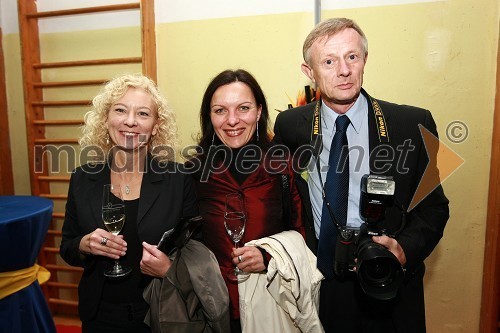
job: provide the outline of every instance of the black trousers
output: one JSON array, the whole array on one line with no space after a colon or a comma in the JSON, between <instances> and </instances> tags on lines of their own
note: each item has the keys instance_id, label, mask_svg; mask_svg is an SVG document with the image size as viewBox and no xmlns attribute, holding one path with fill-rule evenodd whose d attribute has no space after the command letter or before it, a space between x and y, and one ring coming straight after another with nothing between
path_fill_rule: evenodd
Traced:
<instances>
[{"instance_id":1,"label":"black trousers","mask_svg":"<svg viewBox=\"0 0 500 333\"><path fill-rule=\"evenodd\" d=\"M328 280L323 280L321 284L320 297L320 307L319 316L326 333L330 332L335 333L339 332L346 333L397 333L392 321L391 314L391 305L371 298L365 295L361 289L356 279L349 279L342 281L336 278Z\"/></svg>"},{"instance_id":2,"label":"black trousers","mask_svg":"<svg viewBox=\"0 0 500 333\"><path fill-rule=\"evenodd\" d=\"M147 303L112 304L112 303L101 302L96 317L89 321L82 322L82 333L105 333L109 332L132 333L150 333L151 331L148 325L143 322L148 309Z\"/></svg>"},{"instance_id":3,"label":"black trousers","mask_svg":"<svg viewBox=\"0 0 500 333\"><path fill-rule=\"evenodd\" d=\"M420 270L407 278L399 289L398 294L394 299L387 301L382 301L369 297L364 293L355 277L342 280L336 277L332 279L322 281L320 292L320 305L319 316L326 333L409 333L425 333L425 310L423 294L423 281L424 269L423 264Z\"/></svg>"}]
</instances>

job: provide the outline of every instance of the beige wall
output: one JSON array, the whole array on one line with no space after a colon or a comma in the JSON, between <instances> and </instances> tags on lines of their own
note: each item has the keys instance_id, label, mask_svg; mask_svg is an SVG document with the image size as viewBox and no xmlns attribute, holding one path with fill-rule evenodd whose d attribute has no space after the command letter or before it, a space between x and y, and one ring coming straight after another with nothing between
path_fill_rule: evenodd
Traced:
<instances>
[{"instance_id":1,"label":"beige wall","mask_svg":"<svg viewBox=\"0 0 500 333\"><path fill-rule=\"evenodd\" d=\"M496 62L498 39L499 5L497 0L470 1L466 0L451 0L407 5L323 11L323 17L346 16L355 19L364 30L369 40L369 55L365 75L365 89L375 97L397 103L410 104L430 109L434 115L442 141L464 158L466 163L447 179L443 185L450 200L451 216L443 239L427 262L426 288L428 332L478 332L480 311L481 284L493 110L494 106ZM309 83L300 70L302 41L312 26L312 13L293 13L167 23L157 25L158 69L158 83L177 114L181 144L191 144L198 131L198 110L202 94L210 79L223 69L242 67L252 72L262 85L268 99L272 120L277 114L276 109L284 109L289 102L287 95L294 99L298 91ZM17 194L30 193L28 172L18 34L5 35L3 41L6 61L10 132L13 155L15 190ZM123 29L44 35L49 42L54 38L68 39L64 49L44 48L44 57L70 59L76 55L86 57L71 40L91 40L96 44L94 51L112 57L115 52L135 52L118 42L119 49L110 48L107 36L116 32L115 41L124 41L119 35ZM453 143L446 135L447 125L456 120L464 122L468 128L468 138L460 144ZM138 37L123 28L134 44ZM66 73L50 74L62 79Z\"/></svg>"}]
</instances>

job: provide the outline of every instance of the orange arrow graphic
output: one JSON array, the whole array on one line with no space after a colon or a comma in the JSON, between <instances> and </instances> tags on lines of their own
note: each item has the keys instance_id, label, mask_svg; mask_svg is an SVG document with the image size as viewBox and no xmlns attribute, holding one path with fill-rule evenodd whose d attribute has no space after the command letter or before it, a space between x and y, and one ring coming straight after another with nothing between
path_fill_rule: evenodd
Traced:
<instances>
[{"instance_id":1,"label":"orange arrow graphic","mask_svg":"<svg viewBox=\"0 0 500 333\"><path fill-rule=\"evenodd\" d=\"M419 124L420 133L421 133L429 160L428 164L410 204L407 211L411 210L417 205L428 195L442 182L443 182L463 164L466 161L437 137L423 126Z\"/></svg>"}]
</instances>

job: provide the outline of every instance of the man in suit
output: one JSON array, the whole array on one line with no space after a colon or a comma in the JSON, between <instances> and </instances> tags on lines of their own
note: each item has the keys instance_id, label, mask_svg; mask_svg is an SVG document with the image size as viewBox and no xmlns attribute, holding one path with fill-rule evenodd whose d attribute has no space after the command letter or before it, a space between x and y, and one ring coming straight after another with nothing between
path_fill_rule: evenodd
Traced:
<instances>
[{"instance_id":1,"label":"man in suit","mask_svg":"<svg viewBox=\"0 0 500 333\"><path fill-rule=\"evenodd\" d=\"M367 39L359 26L350 19L334 18L322 22L313 29L304 42L302 72L316 84L322 95L319 101L280 113L275 122L275 142L285 144L294 154L296 172L301 174L295 178L305 206L307 242L312 251L318 254L318 267L325 277L321 287L320 306L320 318L326 332L425 332L425 313L423 288L424 260L433 250L442 236L449 215L448 202L439 183L438 169L435 165L437 150L424 146L420 126L437 136L436 126L430 111L410 106L394 104L372 98L362 87L364 69L368 54ZM394 203L386 208L385 215L377 224L377 229L383 231L383 235L373 237L372 241L385 247L404 271L404 277L395 297L372 297L362 290L353 271L341 276L332 272L338 226L346 226L352 229L360 228L364 222L359 211L361 178L366 174L392 177L395 183ZM415 206L410 203L425 172L426 176L423 182L433 182L437 187ZM348 157L339 153L333 156L337 134L343 145L348 147ZM342 162L348 170L343 174L347 185L330 180L342 173ZM341 193L345 187L345 199Z\"/></svg>"}]
</instances>

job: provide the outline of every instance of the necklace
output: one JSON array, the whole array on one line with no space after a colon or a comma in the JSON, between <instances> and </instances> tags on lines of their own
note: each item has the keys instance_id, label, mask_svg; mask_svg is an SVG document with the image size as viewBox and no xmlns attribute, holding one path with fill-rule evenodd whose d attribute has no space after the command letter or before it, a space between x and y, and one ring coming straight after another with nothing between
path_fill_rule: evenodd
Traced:
<instances>
[{"instance_id":1,"label":"necklace","mask_svg":"<svg viewBox=\"0 0 500 333\"><path fill-rule=\"evenodd\" d=\"M127 183L125 186L125 192L127 195L130 194L130 187Z\"/></svg>"}]
</instances>

